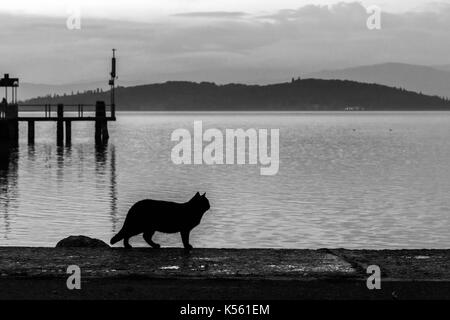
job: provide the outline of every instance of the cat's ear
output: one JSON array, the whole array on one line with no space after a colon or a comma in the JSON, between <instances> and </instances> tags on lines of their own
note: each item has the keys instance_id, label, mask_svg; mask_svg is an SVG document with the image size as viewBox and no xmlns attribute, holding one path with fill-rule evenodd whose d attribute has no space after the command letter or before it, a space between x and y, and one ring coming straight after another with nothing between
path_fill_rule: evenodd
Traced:
<instances>
[{"instance_id":1,"label":"cat's ear","mask_svg":"<svg viewBox=\"0 0 450 320\"><path fill-rule=\"evenodd\" d=\"M204 198L205 198L206 194L206 192L201 196Z\"/></svg>"},{"instance_id":2,"label":"cat's ear","mask_svg":"<svg viewBox=\"0 0 450 320\"><path fill-rule=\"evenodd\" d=\"M192 201L199 198L200 196L199 192L197 192L191 199L190 201Z\"/></svg>"}]
</instances>

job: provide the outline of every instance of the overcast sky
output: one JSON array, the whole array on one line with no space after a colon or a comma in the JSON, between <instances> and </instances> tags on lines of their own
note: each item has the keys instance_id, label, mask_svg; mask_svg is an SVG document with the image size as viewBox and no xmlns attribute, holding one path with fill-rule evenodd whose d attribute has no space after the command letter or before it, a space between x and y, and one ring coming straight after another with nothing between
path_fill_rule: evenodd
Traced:
<instances>
[{"instance_id":1,"label":"overcast sky","mask_svg":"<svg viewBox=\"0 0 450 320\"><path fill-rule=\"evenodd\" d=\"M110 51L113 47L118 49L120 81L156 82L170 80L185 80L225 82L255 82L264 83L285 80L315 71L387 62L400 62L429 65L450 64L450 0L435 2L423 0L316 1L310 0L177 0L60 1L13 0L0 2L0 73L8 72L26 82L43 83L66 83L104 80L108 77ZM372 5L378 5L382 11L381 30L369 30L365 24L369 15L365 9ZM79 8L81 15L81 29L69 30L65 21Z\"/></svg>"}]
</instances>

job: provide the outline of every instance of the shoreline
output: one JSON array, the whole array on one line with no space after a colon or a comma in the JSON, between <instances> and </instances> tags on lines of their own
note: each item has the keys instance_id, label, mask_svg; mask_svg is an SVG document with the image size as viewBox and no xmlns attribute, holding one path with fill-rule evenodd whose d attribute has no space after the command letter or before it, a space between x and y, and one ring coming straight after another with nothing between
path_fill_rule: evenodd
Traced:
<instances>
[{"instance_id":1,"label":"shoreline","mask_svg":"<svg viewBox=\"0 0 450 320\"><path fill-rule=\"evenodd\" d=\"M355 111L327 109L319 110L291 110L259 109L247 111L243 110L228 110L224 109L216 110L202 110L194 109L178 110L156 109L152 110L134 109L127 110L116 110L116 114L137 113L162 114L164 115L169 114L241 114L311 114L322 114L328 113L345 114L365 114L369 113L374 114L376 113L381 114L386 114L397 113L401 114L408 113L431 113L450 112L450 109L396 109Z\"/></svg>"},{"instance_id":2,"label":"shoreline","mask_svg":"<svg viewBox=\"0 0 450 320\"><path fill-rule=\"evenodd\" d=\"M155 250L150 248L136 248L129 250L118 248L53 248L31 247L0 247L0 299L151 299L164 300L179 299L183 300L210 299L344 299L450 299L450 249L376 250L321 249L317 250L296 249L195 249L189 254L182 249L172 248ZM368 290L366 283L369 275L366 268L370 265L379 265L381 272L381 290ZM69 265L78 265L81 271L81 290L68 290L66 284L67 278L71 275L66 272Z\"/></svg>"}]
</instances>

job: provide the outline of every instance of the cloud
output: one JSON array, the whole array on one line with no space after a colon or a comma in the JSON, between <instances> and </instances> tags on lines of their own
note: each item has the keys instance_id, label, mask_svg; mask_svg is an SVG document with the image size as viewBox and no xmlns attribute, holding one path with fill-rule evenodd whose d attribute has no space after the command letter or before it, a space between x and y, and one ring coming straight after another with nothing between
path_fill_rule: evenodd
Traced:
<instances>
[{"instance_id":1,"label":"cloud","mask_svg":"<svg viewBox=\"0 0 450 320\"><path fill-rule=\"evenodd\" d=\"M8 72L34 82L64 82L102 79L107 77L110 49L118 47L120 79L134 80L138 79L147 82L175 79L217 81L221 82L244 81L273 82L320 70L387 62L400 62L429 65L448 64L450 55L450 7L438 3L439 10L434 10L432 5L425 9L399 13L382 12L382 30L370 31L366 26L368 15L363 4L355 2L332 5L306 5L297 9L281 10L268 14L249 14L239 11L187 12L169 16L164 20L142 23L101 19L82 19L82 29L74 31L66 30L64 18L0 15L0 37L3 43L0 49L0 71Z\"/></svg>"},{"instance_id":2,"label":"cloud","mask_svg":"<svg viewBox=\"0 0 450 320\"><path fill-rule=\"evenodd\" d=\"M243 12L234 12L220 11L208 12L204 11L206 12L191 12L174 14L173 16L181 17L196 18L239 18L247 16L247 13Z\"/></svg>"}]
</instances>

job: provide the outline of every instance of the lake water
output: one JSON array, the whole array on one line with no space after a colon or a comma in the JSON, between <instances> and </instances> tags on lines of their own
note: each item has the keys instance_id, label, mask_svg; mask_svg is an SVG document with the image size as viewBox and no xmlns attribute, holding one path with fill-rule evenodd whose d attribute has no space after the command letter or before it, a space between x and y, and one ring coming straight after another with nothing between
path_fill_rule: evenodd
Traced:
<instances>
[{"instance_id":1,"label":"lake water","mask_svg":"<svg viewBox=\"0 0 450 320\"><path fill-rule=\"evenodd\" d=\"M198 247L234 247L316 248L325 247L372 248L450 248L450 113L432 112L334 112L312 113L119 113L117 122L109 124L110 140L106 148L95 148L93 138L93 123L72 123L72 146L56 148L55 123L36 123L36 145L27 146L26 123L20 126L20 146L0 168L0 246L54 246L57 241L69 235L83 234L107 241L119 230L130 206L138 200L149 198L181 202L189 200L196 191L206 192L212 206L199 226L191 234L191 244ZM280 170L275 176L260 176L259 165L174 165L170 159L171 149L176 143L170 140L171 132L178 128L188 128L192 133L194 120L203 120L203 128L280 128ZM182 246L178 235L165 235L156 233L156 241L165 246ZM146 246L140 235L130 241L133 246Z\"/></svg>"}]
</instances>

